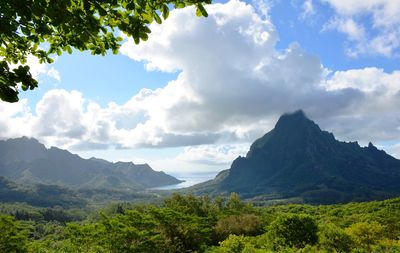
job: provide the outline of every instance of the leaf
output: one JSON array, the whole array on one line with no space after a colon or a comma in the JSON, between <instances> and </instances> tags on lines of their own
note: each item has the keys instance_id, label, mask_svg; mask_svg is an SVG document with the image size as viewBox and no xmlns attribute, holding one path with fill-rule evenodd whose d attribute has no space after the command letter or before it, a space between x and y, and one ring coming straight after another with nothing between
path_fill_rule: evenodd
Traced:
<instances>
[{"instance_id":1,"label":"leaf","mask_svg":"<svg viewBox=\"0 0 400 253\"><path fill-rule=\"evenodd\" d=\"M169 15L170 12L168 7L165 3L162 7L162 14L164 19L167 19Z\"/></svg>"},{"instance_id":2,"label":"leaf","mask_svg":"<svg viewBox=\"0 0 400 253\"><path fill-rule=\"evenodd\" d=\"M149 33L147 34L151 33L151 31L148 26L144 26L143 28L144 32Z\"/></svg>"},{"instance_id":3,"label":"leaf","mask_svg":"<svg viewBox=\"0 0 400 253\"><path fill-rule=\"evenodd\" d=\"M28 36L31 34L29 29L26 27L21 27L21 29L22 33Z\"/></svg>"},{"instance_id":4,"label":"leaf","mask_svg":"<svg viewBox=\"0 0 400 253\"><path fill-rule=\"evenodd\" d=\"M140 37L143 41L147 41L148 39L148 35L146 33L142 32L141 34L140 32Z\"/></svg>"},{"instance_id":5,"label":"leaf","mask_svg":"<svg viewBox=\"0 0 400 253\"><path fill-rule=\"evenodd\" d=\"M175 8L184 8L185 7L185 3L181 2L178 2L175 6Z\"/></svg>"},{"instance_id":6,"label":"leaf","mask_svg":"<svg viewBox=\"0 0 400 253\"><path fill-rule=\"evenodd\" d=\"M126 9L129 10L135 10L135 4L132 0L132 2L130 2L126 5Z\"/></svg>"},{"instance_id":7,"label":"leaf","mask_svg":"<svg viewBox=\"0 0 400 253\"><path fill-rule=\"evenodd\" d=\"M162 22L161 18L159 16L156 12L153 12L153 16L156 22L156 23L161 24Z\"/></svg>"},{"instance_id":8,"label":"leaf","mask_svg":"<svg viewBox=\"0 0 400 253\"><path fill-rule=\"evenodd\" d=\"M196 15L199 17L203 16L204 17L208 17L208 14L206 10L203 5L199 4L198 3L196 11Z\"/></svg>"}]
</instances>

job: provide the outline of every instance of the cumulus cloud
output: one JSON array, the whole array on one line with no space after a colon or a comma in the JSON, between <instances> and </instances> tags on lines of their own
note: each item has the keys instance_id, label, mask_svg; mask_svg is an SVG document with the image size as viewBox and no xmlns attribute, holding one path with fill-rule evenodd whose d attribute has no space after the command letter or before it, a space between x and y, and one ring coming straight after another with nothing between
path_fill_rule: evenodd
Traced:
<instances>
[{"instance_id":1,"label":"cumulus cloud","mask_svg":"<svg viewBox=\"0 0 400 253\"><path fill-rule=\"evenodd\" d=\"M337 71L324 83L325 87L329 90L338 90L347 88L351 88L360 90L365 93L369 93L388 94L393 95L399 92L400 86L400 70L396 70L391 73L387 73L382 69L377 68L373 67L361 69L355 69L344 71Z\"/></svg>"},{"instance_id":2,"label":"cumulus cloud","mask_svg":"<svg viewBox=\"0 0 400 253\"><path fill-rule=\"evenodd\" d=\"M161 25L151 25L152 33L147 42L136 45L128 38L122 47L120 52L136 61L143 61L149 70L154 70L179 73L176 79L157 89L143 89L124 104L109 103L106 107L88 100L79 91L52 90L46 93L33 111L22 103L19 107L8 108L0 103L0 110L10 111L5 115L1 115L0 129L5 129L10 137L19 134L37 137L47 144L76 149L151 147L167 147L186 146L184 153L179 156L179 160L206 163L226 162L246 149L237 143L250 143L272 128L280 114L302 108L312 118L324 128L332 131L345 140L375 141L389 140L400 142L400 118L396 116L400 101L399 85L400 79L399 71L387 73L380 69L370 68L333 72L325 69L317 56L307 53L296 42L284 50L276 50L278 35L267 14L255 10L251 5L235 0L222 4L208 5L209 18L195 18L193 7L172 11L169 18Z\"/></svg>"},{"instance_id":3,"label":"cumulus cloud","mask_svg":"<svg viewBox=\"0 0 400 253\"><path fill-rule=\"evenodd\" d=\"M362 92L363 98L339 114L332 114L328 117L322 119L323 125L334 132L345 140L359 140L365 143L369 141L378 142L388 141L395 142L400 142L400 119L397 108L400 106L400 71L397 70L390 73L385 73L382 69L374 68L365 68L363 69L356 69L344 71L336 71L329 79L322 83L328 90L335 91L346 89L353 89Z\"/></svg>"},{"instance_id":4,"label":"cumulus cloud","mask_svg":"<svg viewBox=\"0 0 400 253\"><path fill-rule=\"evenodd\" d=\"M350 56L357 56L361 54L373 54L382 55L388 57L398 57L400 48L400 18L400 2L391 0L371 0L367 1L349 0L319 0L330 5L336 14L324 28L336 29L341 32L347 35L350 40L354 42L348 49Z\"/></svg>"},{"instance_id":5,"label":"cumulus cloud","mask_svg":"<svg viewBox=\"0 0 400 253\"><path fill-rule=\"evenodd\" d=\"M162 26L155 25L151 27L152 35L147 42L136 46L130 39L121 47L121 52L135 60L145 61L149 70L155 69L163 71L181 71L178 79L170 83L151 98L158 100L157 107L149 111L150 118L162 123L163 131L176 133L211 132L219 134L222 138L228 136L235 138L247 137L254 138L252 133L261 134L260 126L269 127L268 118L277 116L281 112L293 110L299 107L313 107L320 98L333 104L338 96L352 95L353 91L345 91L330 93L317 86L325 74L318 57L309 54L296 44L292 44L287 50L280 52L275 49L277 38L275 28L267 17L261 18L252 6L239 1L231 1L225 4L215 4L208 7L209 19L192 19L193 9L176 10ZM283 96L287 102L282 103ZM245 128L247 134L242 134Z\"/></svg>"},{"instance_id":6,"label":"cumulus cloud","mask_svg":"<svg viewBox=\"0 0 400 253\"><path fill-rule=\"evenodd\" d=\"M5 139L15 137L20 137L21 135L25 135L30 136L32 114L31 114L27 99L22 99L17 103L7 103L0 100L0 138Z\"/></svg>"}]
</instances>

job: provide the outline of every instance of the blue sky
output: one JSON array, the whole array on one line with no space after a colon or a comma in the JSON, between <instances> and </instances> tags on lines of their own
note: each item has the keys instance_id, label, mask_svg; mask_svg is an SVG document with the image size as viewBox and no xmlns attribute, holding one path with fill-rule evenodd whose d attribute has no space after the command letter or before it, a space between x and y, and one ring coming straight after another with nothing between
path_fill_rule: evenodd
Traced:
<instances>
[{"instance_id":1,"label":"blue sky","mask_svg":"<svg viewBox=\"0 0 400 253\"><path fill-rule=\"evenodd\" d=\"M139 163L147 162L157 170L189 173L227 169L235 157L245 154L251 142L273 128L279 115L301 108L324 129L334 132L338 139L348 141L359 141L362 146L371 141L388 152L400 158L400 117L398 113L400 102L400 38L400 2L385 0L358 1L354 0L292 0L246 1L216 1L207 8L209 18L197 18L191 8L171 12L171 17L161 25L152 25L150 40L137 46L127 37L118 55L94 56L87 52L75 52L71 55L63 54L51 65L40 65L33 59L29 60L33 74L40 80L40 88L31 92L22 92L21 102L13 105L0 103L0 126L2 139L25 135L37 138L48 146L52 145L68 149L85 157L94 156L114 161L121 160Z\"/></svg>"}]
</instances>

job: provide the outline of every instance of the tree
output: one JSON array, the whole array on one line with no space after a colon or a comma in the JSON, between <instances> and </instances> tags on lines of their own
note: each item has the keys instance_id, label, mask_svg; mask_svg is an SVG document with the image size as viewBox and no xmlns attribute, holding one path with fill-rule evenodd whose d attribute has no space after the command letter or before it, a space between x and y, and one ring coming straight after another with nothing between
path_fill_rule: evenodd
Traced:
<instances>
[{"instance_id":1,"label":"tree","mask_svg":"<svg viewBox=\"0 0 400 253\"><path fill-rule=\"evenodd\" d=\"M318 228L316 223L310 216L306 215L284 214L279 216L273 221L269 227L269 234L275 241L278 246L287 246L291 247L302 248L307 244L314 245L318 240L317 231L318 233Z\"/></svg>"},{"instance_id":2,"label":"tree","mask_svg":"<svg viewBox=\"0 0 400 253\"><path fill-rule=\"evenodd\" d=\"M248 242L248 238L244 237L245 236L230 235L228 238L220 243L220 247L213 251L211 252L220 253L236 253L253 252L255 251L253 246Z\"/></svg>"},{"instance_id":3,"label":"tree","mask_svg":"<svg viewBox=\"0 0 400 253\"><path fill-rule=\"evenodd\" d=\"M118 30L133 38L136 44L141 41L146 41L151 31L148 26L152 22L162 23L162 19L168 19L170 8L181 8L192 5L196 5L196 16L208 16L203 4L211 3L211 0L68 0L64 1L54 0L14 0L12 1L0 1L0 99L9 102L18 102L19 88L24 91L38 87L38 81L32 77L27 61L27 56L31 55L39 59L40 63L52 63L54 54L61 55L63 51L70 53L75 49L82 51L90 50L93 55L105 55L108 50L117 53L123 39L116 34Z\"/></svg>"},{"instance_id":4,"label":"tree","mask_svg":"<svg viewBox=\"0 0 400 253\"><path fill-rule=\"evenodd\" d=\"M352 246L352 242L351 238L344 230L332 223L327 223L329 224L324 224L321 228L321 230L318 234L320 245L329 252L350 252Z\"/></svg>"},{"instance_id":5,"label":"tree","mask_svg":"<svg viewBox=\"0 0 400 253\"><path fill-rule=\"evenodd\" d=\"M368 252L372 252L372 250L371 246L378 243L381 238L383 231L383 226L377 222L374 221L369 223L367 222L360 222L356 223L345 229L345 230L353 239L353 240L357 246L364 248L366 248Z\"/></svg>"},{"instance_id":6,"label":"tree","mask_svg":"<svg viewBox=\"0 0 400 253\"><path fill-rule=\"evenodd\" d=\"M262 227L261 219L257 216L253 214L241 214L239 215L231 215L227 217L223 218L219 220L214 228L216 235L219 240L224 240L230 235L235 235L254 236L262 234L263 230L263 225Z\"/></svg>"},{"instance_id":7,"label":"tree","mask_svg":"<svg viewBox=\"0 0 400 253\"><path fill-rule=\"evenodd\" d=\"M155 230L159 224L150 214L140 212L136 210L126 210L124 213L111 218L104 215L102 223L104 229L101 233L101 237L105 238L104 243L109 252L117 252L121 253L130 252L144 252L142 253L151 252L159 252L160 237L157 231Z\"/></svg>"},{"instance_id":8,"label":"tree","mask_svg":"<svg viewBox=\"0 0 400 253\"><path fill-rule=\"evenodd\" d=\"M6 252L11 253L22 253L27 252L26 243L27 245L27 238L28 236L26 231L21 229L18 223L14 221L13 217L1 215L0 218L0 253Z\"/></svg>"}]
</instances>

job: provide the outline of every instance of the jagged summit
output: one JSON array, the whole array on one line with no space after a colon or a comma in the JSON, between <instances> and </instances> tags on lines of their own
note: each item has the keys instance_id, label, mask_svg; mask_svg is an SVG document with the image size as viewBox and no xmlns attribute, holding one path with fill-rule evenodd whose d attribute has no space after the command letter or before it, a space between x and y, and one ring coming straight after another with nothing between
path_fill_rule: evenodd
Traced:
<instances>
[{"instance_id":1,"label":"jagged summit","mask_svg":"<svg viewBox=\"0 0 400 253\"><path fill-rule=\"evenodd\" d=\"M335 144L335 139L332 133L322 131L316 123L308 118L302 110L299 110L293 113L287 113L281 116L275 125L274 129L255 141L251 146L250 150L246 157L250 157L256 153L262 152L263 154L268 156L277 155L278 157L282 155L286 156L289 150L296 153L307 152L308 148L321 149L319 150L332 149Z\"/></svg>"},{"instance_id":2,"label":"jagged summit","mask_svg":"<svg viewBox=\"0 0 400 253\"><path fill-rule=\"evenodd\" d=\"M282 115L277 122L274 129L279 132L284 131L288 131L292 133L294 132L298 132L306 130L310 131L312 130L316 131L320 131L320 128L311 120L310 120L302 110L299 110L293 113L287 113Z\"/></svg>"},{"instance_id":3,"label":"jagged summit","mask_svg":"<svg viewBox=\"0 0 400 253\"><path fill-rule=\"evenodd\" d=\"M306 115L303 110L298 110L292 113L286 113L280 116L280 117L277 122L275 127L283 126L289 124L294 124L298 123L307 122L311 121Z\"/></svg>"}]
</instances>

